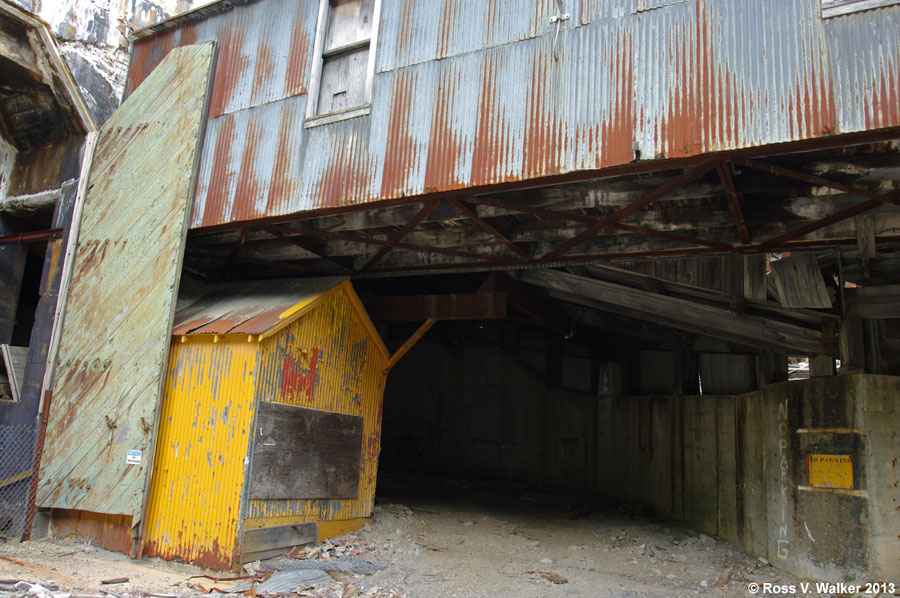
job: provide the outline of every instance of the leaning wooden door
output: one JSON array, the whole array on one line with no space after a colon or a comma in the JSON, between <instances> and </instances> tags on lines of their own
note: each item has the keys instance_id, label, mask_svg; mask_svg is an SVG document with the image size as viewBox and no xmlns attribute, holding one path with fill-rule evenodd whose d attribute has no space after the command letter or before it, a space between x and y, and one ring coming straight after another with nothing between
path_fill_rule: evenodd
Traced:
<instances>
[{"instance_id":1,"label":"leaning wooden door","mask_svg":"<svg viewBox=\"0 0 900 598\"><path fill-rule=\"evenodd\" d=\"M58 349L36 502L39 507L70 509L131 517L132 530L139 530L155 443L162 377L165 370L173 314L196 175L197 160L206 114L214 47L211 43L175 48L102 127L92 163Z\"/></svg>"}]
</instances>

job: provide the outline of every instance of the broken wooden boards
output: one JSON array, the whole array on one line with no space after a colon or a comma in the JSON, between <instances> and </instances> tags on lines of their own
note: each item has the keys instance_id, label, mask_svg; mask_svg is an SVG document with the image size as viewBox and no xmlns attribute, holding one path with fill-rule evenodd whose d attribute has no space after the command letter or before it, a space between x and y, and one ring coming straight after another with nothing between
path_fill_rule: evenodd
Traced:
<instances>
[{"instance_id":1,"label":"broken wooden boards","mask_svg":"<svg viewBox=\"0 0 900 598\"><path fill-rule=\"evenodd\" d=\"M196 177L197 156L206 115L213 46L209 43L174 49L101 129L85 197L71 284L60 335L36 505L130 516L134 527L142 520L148 474L152 466L158 410L188 219Z\"/></svg>"}]
</instances>

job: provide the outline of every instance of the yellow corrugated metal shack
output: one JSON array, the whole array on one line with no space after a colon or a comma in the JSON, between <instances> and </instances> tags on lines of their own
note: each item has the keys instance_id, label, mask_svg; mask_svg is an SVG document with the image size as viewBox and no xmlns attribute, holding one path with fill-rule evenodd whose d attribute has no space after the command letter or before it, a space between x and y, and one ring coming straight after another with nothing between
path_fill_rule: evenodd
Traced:
<instances>
[{"instance_id":1,"label":"yellow corrugated metal shack","mask_svg":"<svg viewBox=\"0 0 900 598\"><path fill-rule=\"evenodd\" d=\"M143 554L223 569L285 551L289 547L358 529L372 512L380 441L381 410L388 352L348 280L340 278L221 283L175 314L144 537Z\"/></svg>"}]
</instances>

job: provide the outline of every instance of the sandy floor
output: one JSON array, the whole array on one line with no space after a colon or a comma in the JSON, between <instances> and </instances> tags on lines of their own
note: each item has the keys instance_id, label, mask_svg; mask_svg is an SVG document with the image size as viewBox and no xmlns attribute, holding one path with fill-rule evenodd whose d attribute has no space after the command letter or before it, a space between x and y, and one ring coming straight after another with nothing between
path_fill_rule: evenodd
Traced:
<instances>
[{"instance_id":1,"label":"sandy floor","mask_svg":"<svg viewBox=\"0 0 900 598\"><path fill-rule=\"evenodd\" d=\"M748 596L747 583L778 580L782 583L797 583L792 577L721 542L682 525L631 510L626 505L524 486L511 486L469 479L427 476L394 478L383 476L373 520L363 531L344 540L348 550L360 550L358 557L385 567L373 574L331 573L336 581L302 591L300 595L337 596L477 597L482 596L587 596L631 598L697 596ZM153 594L188 596L203 595L196 585L226 587L240 582L214 583L190 576L207 572L188 566L153 560L138 561L81 543L57 539L21 544L0 544L0 587L21 580L34 583L47 580L54 598L70 594L119 597ZM104 586L100 581L127 576L128 582Z\"/></svg>"}]
</instances>

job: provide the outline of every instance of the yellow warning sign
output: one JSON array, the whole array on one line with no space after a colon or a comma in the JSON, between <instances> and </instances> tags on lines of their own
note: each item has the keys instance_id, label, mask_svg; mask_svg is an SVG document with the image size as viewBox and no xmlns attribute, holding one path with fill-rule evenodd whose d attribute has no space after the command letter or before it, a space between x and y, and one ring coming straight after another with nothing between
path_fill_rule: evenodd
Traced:
<instances>
[{"instance_id":1,"label":"yellow warning sign","mask_svg":"<svg viewBox=\"0 0 900 598\"><path fill-rule=\"evenodd\" d=\"M853 467L850 455L808 454L809 479L811 487L853 489Z\"/></svg>"}]
</instances>

